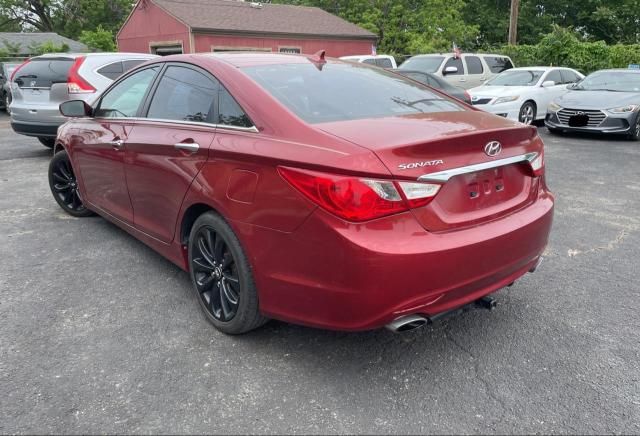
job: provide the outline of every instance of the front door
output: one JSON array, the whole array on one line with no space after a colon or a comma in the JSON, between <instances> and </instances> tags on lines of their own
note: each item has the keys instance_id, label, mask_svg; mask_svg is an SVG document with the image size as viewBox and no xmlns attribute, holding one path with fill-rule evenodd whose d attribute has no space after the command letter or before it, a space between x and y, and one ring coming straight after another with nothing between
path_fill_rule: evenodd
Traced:
<instances>
[{"instance_id":1,"label":"front door","mask_svg":"<svg viewBox=\"0 0 640 436\"><path fill-rule=\"evenodd\" d=\"M146 111L146 120L138 123L127 141L125 167L127 182L134 213L134 226L145 233L166 243L173 240L179 212L184 198L192 182L208 158L209 149L215 135L214 112L217 105L218 81L205 72L185 64L168 64L154 90Z\"/></svg>"},{"instance_id":2,"label":"front door","mask_svg":"<svg viewBox=\"0 0 640 436\"><path fill-rule=\"evenodd\" d=\"M155 67L137 72L121 81L107 91L96 109L94 118L86 121L85 126L87 134L83 135L83 141L74 144L74 160L78 167L84 188L84 194L88 202L124 222L133 223L133 211L127 188L124 166L124 158L128 140L136 121L129 119L136 116L139 108L159 68Z\"/></svg>"}]
</instances>

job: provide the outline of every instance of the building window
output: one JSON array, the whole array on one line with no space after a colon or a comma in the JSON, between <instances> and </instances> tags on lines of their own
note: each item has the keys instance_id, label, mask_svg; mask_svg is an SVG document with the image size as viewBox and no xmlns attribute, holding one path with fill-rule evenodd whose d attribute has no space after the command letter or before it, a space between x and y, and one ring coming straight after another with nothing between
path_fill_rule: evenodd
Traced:
<instances>
[{"instance_id":1,"label":"building window","mask_svg":"<svg viewBox=\"0 0 640 436\"><path fill-rule=\"evenodd\" d=\"M171 55L180 54L184 53L182 41L171 41L169 42L154 42L150 43L150 53L162 56L166 56Z\"/></svg>"},{"instance_id":2,"label":"building window","mask_svg":"<svg viewBox=\"0 0 640 436\"><path fill-rule=\"evenodd\" d=\"M280 46L279 46L278 51L281 53L287 53L300 54L301 52L301 47Z\"/></svg>"},{"instance_id":3,"label":"building window","mask_svg":"<svg viewBox=\"0 0 640 436\"><path fill-rule=\"evenodd\" d=\"M212 52L235 52L239 51L256 52L270 52L273 50L270 48L248 47L221 46L212 46L211 49Z\"/></svg>"}]
</instances>

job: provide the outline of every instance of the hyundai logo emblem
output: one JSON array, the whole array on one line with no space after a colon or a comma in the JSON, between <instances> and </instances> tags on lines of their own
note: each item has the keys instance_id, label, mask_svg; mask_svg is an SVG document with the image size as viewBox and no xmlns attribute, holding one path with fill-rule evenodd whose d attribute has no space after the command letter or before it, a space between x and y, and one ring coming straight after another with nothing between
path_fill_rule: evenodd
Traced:
<instances>
[{"instance_id":1,"label":"hyundai logo emblem","mask_svg":"<svg viewBox=\"0 0 640 436\"><path fill-rule=\"evenodd\" d=\"M494 157L500 154L502 150L502 146L500 142L496 141L492 141L492 142L487 143L484 148L485 153L490 157Z\"/></svg>"}]
</instances>

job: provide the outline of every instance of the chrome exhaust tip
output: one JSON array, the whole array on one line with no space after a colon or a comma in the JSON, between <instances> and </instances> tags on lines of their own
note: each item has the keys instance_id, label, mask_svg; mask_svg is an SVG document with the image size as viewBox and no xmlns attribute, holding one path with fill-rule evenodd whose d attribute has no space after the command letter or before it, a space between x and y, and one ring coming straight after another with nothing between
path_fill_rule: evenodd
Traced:
<instances>
[{"instance_id":1,"label":"chrome exhaust tip","mask_svg":"<svg viewBox=\"0 0 640 436\"><path fill-rule=\"evenodd\" d=\"M400 317L396 319L390 323L386 325L386 328L395 333L401 333L411 331L419 328L429 323L429 319L423 316L415 314Z\"/></svg>"}]
</instances>

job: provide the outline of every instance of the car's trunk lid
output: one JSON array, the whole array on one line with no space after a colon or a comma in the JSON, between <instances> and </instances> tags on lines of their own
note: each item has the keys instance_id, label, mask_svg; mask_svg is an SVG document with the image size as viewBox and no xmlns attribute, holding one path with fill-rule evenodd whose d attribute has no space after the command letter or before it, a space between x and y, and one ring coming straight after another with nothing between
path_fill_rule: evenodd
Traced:
<instances>
[{"instance_id":1,"label":"car's trunk lid","mask_svg":"<svg viewBox=\"0 0 640 436\"><path fill-rule=\"evenodd\" d=\"M476 111L425 114L369 120L359 120L320 124L322 130L372 150L388 168L394 178L402 180L417 180L425 175L460 169L473 165L499 163L497 167L476 170L463 174L456 175L439 182L443 185L431 204L413 211L419 221L430 231L442 231L474 225L497 218L525 206L534 199L537 182L524 156L542 153L542 144L534 128ZM489 156L484 150L489 143L500 143L501 150L496 156ZM504 164L505 159L522 160L517 162Z\"/></svg>"}]
</instances>

